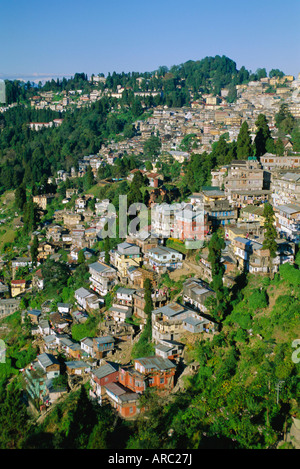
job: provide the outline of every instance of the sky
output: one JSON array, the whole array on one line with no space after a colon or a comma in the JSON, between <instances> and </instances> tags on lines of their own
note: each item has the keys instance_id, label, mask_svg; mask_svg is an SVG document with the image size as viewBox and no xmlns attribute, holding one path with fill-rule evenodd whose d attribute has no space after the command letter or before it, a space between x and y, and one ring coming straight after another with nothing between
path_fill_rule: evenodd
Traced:
<instances>
[{"instance_id":1,"label":"sky","mask_svg":"<svg viewBox=\"0 0 300 469\"><path fill-rule=\"evenodd\" d=\"M244 66L253 72L260 68L266 68L268 73L274 67L297 77L300 70L300 0L253 0L249 1L235 0L154 0L146 2L134 0L52 0L48 2L41 0L0 0L0 78L34 80L73 76L77 72L91 74L119 72L139 72L152 71L163 65L169 67L191 60L200 60L207 56L224 55L235 61L238 69Z\"/></svg>"}]
</instances>

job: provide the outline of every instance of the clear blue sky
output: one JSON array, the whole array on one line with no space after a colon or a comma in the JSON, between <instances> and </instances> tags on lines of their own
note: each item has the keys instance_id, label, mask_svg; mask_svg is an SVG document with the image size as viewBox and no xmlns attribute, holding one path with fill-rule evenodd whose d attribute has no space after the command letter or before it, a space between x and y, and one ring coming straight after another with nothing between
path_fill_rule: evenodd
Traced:
<instances>
[{"instance_id":1,"label":"clear blue sky","mask_svg":"<svg viewBox=\"0 0 300 469\"><path fill-rule=\"evenodd\" d=\"M224 55L234 60L239 68L243 65L249 70L278 68L288 74L298 75L300 71L300 0L253 0L249 1L235 0L153 0L148 2L133 0L79 0L11 0L1 1L0 12L0 77L44 75L49 76L70 76L77 72L93 74L113 72L152 71L163 65L170 67L188 60L198 60L207 56Z\"/></svg>"}]
</instances>

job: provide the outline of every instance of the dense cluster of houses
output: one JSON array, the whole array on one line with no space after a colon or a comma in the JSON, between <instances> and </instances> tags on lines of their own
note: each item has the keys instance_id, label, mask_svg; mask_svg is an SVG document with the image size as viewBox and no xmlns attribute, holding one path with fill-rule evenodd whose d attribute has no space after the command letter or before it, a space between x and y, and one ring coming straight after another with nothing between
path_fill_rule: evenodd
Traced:
<instances>
[{"instance_id":1,"label":"dense cluster of houses","mask_svg":"<svg viewBox=\"0 0 300 469\"><path fill-rule=\"evenodd\" d=\"M40 308L24 310L21 317L30 319L32 334L39 345L40 352L35 361L23 370L29 396L48 406L70 390L78 379L90 382L90 396L100 404L107 401L124 418L134 418L141 411L140 396L150 387L164 394L171 392L176 383L179 361L184 359L184 337L211 337L218 332L219 326L209 314L208 300L216 295L210 286L212 274L207 245L213 231L222 227L225 241L221 262L225 265L223 280L228 287L234 285L236 277L241 271L258 274L276 273L282 263L293 263L300 238L300 155L294 152L287 140L284 157L267 153L259 158L253 156L219 167L211 172L211 186L189 196L185 202L171 204L151 202L151 223L139 231L129 229L126 237L107 252L98 252L94 246L103 239L106 222L118 222L109 200L99 200L92 195L68 188L63 203L66 207L54 212L53 219L32 234L38 240L37 269L33 270L32 282L28 283L21 273L34 268L30 257L17 257L11 261L12 279L9 285L0 284L0 319L18 310L22 295L45 289L41 266L46 259L61 260L73 268L84 258L88 265L89 285L83 284L76 290L71 304L47 302ZM100 165L113 164L121 153L143 152L143 142L154 132L160 135L163 152L167 152L182 164L191 154L180 146L185 135L194 133L196 143L193 152L209 151L213 142L227 131L231 140L236 138L242 122L246 120L252 133L257 115L264 110L272 128L282 95L297 117L297 107L290 95L299 88L299 81L286 76L284 81L265 79L237 87L238 100L231 106L226 101L226 89L217 97L206 95L192 102L189 109L175 109L155 108L148 120L136 122L137 136L122 142L108 144L95 155L84 156L79 162L78 170L58 171L54 178L56 183L67 179L84 175L89 166L96 175ZM125 345L133 347L147 323L145 291L146 280L150 280L153 309L151 315L152 340L155 351L153 355L124 362L120 354ZM267 201L272 204L275 214L277 252L274 259L264 247L264 206ZM72 338L72 325L84 323L90 316L97 314L101 319L97 335L76 341ZM175 273L185 278L180 296L174 298L161 281L162 275ZM67 107L77 93L76 103L80 105L101 98L102 92L96 89L89 97L73 91L71 96L64 95L60 106ZM128 181L132 181L136 170L146 175L151 188L163 187L163 176L157 172L137 169L129 172ZM42 212L47 211L56 194L39 194L33 200ZM50 92L32 99L34 107L54 106ZM187 251L197 248L197 260L192 260ZM39 130L45 123L31 123L32 129ZM103 77L93 77L94 84L106 82ZM269 86L275 86L276 93L266 93ZM110 306L106 307L107 294L111 296ZM123 91L120 87L117 92L120 98ZM62 121L54 122L50 125L60 125ZM67 257L62 259L62 250Z\"/></svg>"}]
</instances>

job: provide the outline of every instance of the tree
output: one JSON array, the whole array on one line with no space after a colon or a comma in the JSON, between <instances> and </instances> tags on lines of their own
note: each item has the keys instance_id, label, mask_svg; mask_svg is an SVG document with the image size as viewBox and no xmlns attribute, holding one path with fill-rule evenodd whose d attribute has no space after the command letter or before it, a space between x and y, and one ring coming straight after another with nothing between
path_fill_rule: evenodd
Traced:
<instances>
[{"instance_id":1,"label":"tree","mask_svg":"<svg viewBox=\"0 0 300 469\"><path fill-rule=\"evenodd\" d=\"M37 264L38 249L39 245L38 239L36 235L35 235L33 239L33 241L30 249L31 257L32 262L35 267Z\"/></svg>"},{"instance_id":2,"label":"tree","mask_svg":"<svg viewBox=\"0 0 300 469\"><path fill-rule=\"evenodd\" d=\"M87 169L87 171L84 177L84 188L85 190L89 190L95 183L94 175L92 169L90 165L89 165Z\"/></svg>"},{"instance_id":3,"label":"tree","mask_svg":"<svg viewBox=\"0 0 300 469\"><path fill-rule=\"evenodd\" d=\"M210 240L208 248L209 252L208 257L208 261L211 265L212 279L211 285L216 295L216 308L215 313L218 319L221 320L225 311L225 306L224 297L225 293L223 285L223 276L225 271L225 267L221 259L222 255L222 251L225 247L225 242L221 234L217 231L213 233L213 234Z\"/></svg>"},{"instance_id":4,"label":"tree","mask_svg":"<svg viewBox=\"0 0 300 469\"><path fill-rule=\"evenodd\" d=\"M255 154L257 156L261 156L266 153L267 145L268 140L272 140L271 135L271 133L269 129L268 122L264 114L260 114L257 119L255 123L255 124L257 128L255 139L254 138Z\"/></svg>"},{"instance_id":5,"label":"tree","mask_svg":"<svg viewBox=\"0 0 300 469\"><path fill-rule=\"evenodd\" d=\"M277 249L277 245L276 241L277 235L276 229L274 225L275 221L275 217L273 208L271 204L266 203L264 207L264 213L263 211L264 221L264 232L263 249L269 250L269 273L272 277L272 261L276 256Z\"/></svg>"},{"instance_id":6,"label":"tree","mask_svg":"<svg viewBox=\"0 0 300 469\"><path fill-rule=\"evenodd\" d=\"M84 386L81 386L79 396L76 407L75 411L73 411L72 419L70 424L69 429L65 443L66 448L82 449L86 449L89 439L94 427L97 423L97 415L94 407L88 396Z\"/></svg>"},{"instance_id":7,"label":"tree","mask_svg":"<svg viewBox=\"0 0 300 469\"><path fill-rule=\"evenodd\" d=\"M283 72L278 69L272 69L271 71L270 69L269 76L271 78L276 77L283 78L284 74L284 72Z\"/></svg>"},{"instance_id":8,"label":"tree","mask_svg":"<svg viewBox=\"0 0 300 469\"><path fill-rule=\"evenodd\" d=\"M295 119L294 117L290 112L286 103L283 103L280 107L279 112L275 115L275 119L276 127L280 130L285 134L291 134L295 126Z\"/></svg>"},{"instance_id":9,"label":"tree","mask_svg":"<svg viewBox=\"0 0 300 469\"><path fill-rule=\"evenodd\" d=\"M105 258L105 260L104 258L106 264L110 264L110 241L108 236L107 235L104 241Z\"/></svg>"},{"instance_id":10,"label":"tree","mask_svg":"<svg viewBox=\"0 0 300 469\"><path fill-rule=\"evenodd\" d=\"M80 250L78 254L78 264L82 264L85 263L85 259L86 260L84 255L84 251L82 250Z\"/></svg>"},{"instance_id":11,"label":"tree","mask_svg":"<svg viewBox=\"0 0 300 469\"><path fill-rule=\"evenodd\" d=\"M143 148L144 153L146 158L148 158L151 160L155 160L159 154L160 152L161 147L161 143L159 137L153 135L151 136L150 136L148 140L145 141Z\"/></svg>"},{"instance_id":12,"label":"tree","mask_svg":"<svg viewBox=\"0 0 300 469\"><path fill-rule=\"evenodd\" d=\"M33 231L37 228L40 218L39 211L38 207L36 203L34 203L32 199L31 199L24 204L24 214L23 216L24 226L23 228L25 233L27 234Z\"/></svg>"},{"instance_id":13,"label":"tree","mask_svg":"<svg viewBox=\"0 0 300 469\"><path fill-rule=\"evenodd\" d=\"M51 259L47 259L42 265L41 269L43 277L45 281L46 288L48 286L60 290L62 287L67 285L68 280L70 276L70 269L67 264Z\"/></svg>"},{"instance_id":14,"label":"tree","mask_svg":"<svg viewBox=\"0 0 300 469\"><path fill-rule=\"evenodd\" d=\"M250 135L249 128L247 121L244 121L241 126L240 129L237 139L237 158L240 159L247 158L247 157L252 155L252 140Z\"/></svg>"},{"instance_id":15,"label":"tree","mask_svg":"<svg viewBox=\"0 0 300 469\"><path fill-rule=\"evenodd\" d=\"M15 191L15 201L17 209L23 211L23 209L27 199L26 198L26 191L23 185L20 185Z\"/></svg>"}]
</instances>

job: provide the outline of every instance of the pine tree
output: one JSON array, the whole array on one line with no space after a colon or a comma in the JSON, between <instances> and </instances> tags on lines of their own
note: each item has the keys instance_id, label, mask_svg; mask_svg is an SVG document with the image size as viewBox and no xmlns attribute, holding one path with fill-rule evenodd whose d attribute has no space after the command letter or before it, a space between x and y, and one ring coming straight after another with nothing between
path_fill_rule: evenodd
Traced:
<instances>
[{"instance_id":1,"label":"pine tree","mask_svg":"<svg viewBox=\"0 0 300 469\"><path fill-rule=\"evenodd\" d=\"M37 264L38 248L39 244L37 236L35 235L30 249L31 255L31 259L34 266L38 265Z\"/></svg>"},{"instance_id":2,"label":"pine tree","mask_svg":"<svg viewBox=\"0 0 300 469\"><path fill-rule=\"evenodd\" d=\"M110 241L108 236L107 235L104 242L105 258L105 260L104 258L106 264L110 264Z\"/></svg>"},{"instance_id":3,"label":"pine tree","mask_svg":"<svg viewBox=\"0 0 300 469\"><path fill-rule=\"evenodd\" d=\"M265 219L264 224L264 230L265 230L264 234L263 249L269 250L270 254L269 271L270 277L272 274L272 261L276 256L277 249L277 245L276 241L277 235L276 229L274 224L275 222L275 217L273 208L271 204L265 203L263 215Z\"/></svg>"},{"instance_id":4,"label":"pine tree","mask_svg":"<svg viewBox=\"0 0 300 469\"><path fill-rule=\"evenodd\" d=\"M247 158L247 157L252 155L252 141L249 130L248 123L244 121L240 129L239 134L237 138L237 158L240 159Z\"/></svg>"},{"instance_id":5,"label":"pine tree","mask_svg":"<svg viewBox=\"0 0 300 469\"><path fill-rule=\"evenodd\" d=\"M255 155L259 157L266 153L267 146L267 142L268 140L272 140L271 135L271 133L269 129L268 122L264 114L260 114L257 119L255 123L255 124L257 128L256 135L254 140L255 150Z\"/></svg>"},{"instance_id":6,"label":"pine tree","mask_svg":"<svg viewBox=\"0 0 300 469\"><path fill-rule=\"evenodd\" d=\"M18 187L15 192L15 201L17 209L21 210L22 211L26 202L26 191L23 185L22 185Z\"/></svg>"},{"instance_id":7,"label":"pine tree","mask_svg":"<svg viewBox=\"0 0 300 469\"><path fill-rule=\"evenodd\" d=\"M219 232L214 232L209 243L208 250L209 248L208 262L211 262L212 280L211 285L216 295L216 304L215 313L218 320L221 320L224 314L226 305L224 299L224 295L225 293L223 283L223 276L225 271L225 267L221 260L222 255L222 251L225 247L225 242L223 238Z\"/></svg>"}]
</instances>

